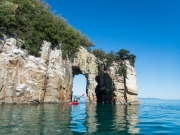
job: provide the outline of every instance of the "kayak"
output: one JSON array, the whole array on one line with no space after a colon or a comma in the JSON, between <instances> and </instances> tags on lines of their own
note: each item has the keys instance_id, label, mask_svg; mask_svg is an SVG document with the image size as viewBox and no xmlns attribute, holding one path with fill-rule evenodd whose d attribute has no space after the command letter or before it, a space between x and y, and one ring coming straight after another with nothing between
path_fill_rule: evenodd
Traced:
<instances>
[{"instance_id":1,"label":"kayak","mask_svg":"<svg viewBox=\"0 0 180 135\"><path fill-rule=\"evenodd\" d=\"M68 105L78 105L80 103L78 102L69 102Z\"/></svg>"}]
</instances>

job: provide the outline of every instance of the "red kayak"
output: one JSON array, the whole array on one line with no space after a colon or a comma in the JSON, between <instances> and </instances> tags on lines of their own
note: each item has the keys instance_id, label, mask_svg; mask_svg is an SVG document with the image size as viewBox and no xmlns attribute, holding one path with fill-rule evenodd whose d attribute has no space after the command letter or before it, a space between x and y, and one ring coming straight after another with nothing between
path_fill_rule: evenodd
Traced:
<instances>
[{"instance_id":1,"label":"red kayak","mask_svg":"<svg viewBox=\"0 0 180 135\"><path fill-rule=\"evenodd\" d=\"M68 105L78 105L80 103L78 102L69 102Z\"/></svg>"}]
</instances>

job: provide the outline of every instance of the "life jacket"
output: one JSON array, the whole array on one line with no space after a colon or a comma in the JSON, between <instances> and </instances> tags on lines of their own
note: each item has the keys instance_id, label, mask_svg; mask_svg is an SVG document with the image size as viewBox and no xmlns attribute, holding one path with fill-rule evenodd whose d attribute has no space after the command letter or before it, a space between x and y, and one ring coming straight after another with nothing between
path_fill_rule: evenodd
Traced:
<instances>
[{"instance_id":1,"label":"life jacket","mask_svg":"<svg viewBox=\"0 0 180 135\"><path fill-rule=\"evenodd\" d=\"M78 99L76 98L74 98L74 102L77 102Z\"/></svg>"}]
</instances>

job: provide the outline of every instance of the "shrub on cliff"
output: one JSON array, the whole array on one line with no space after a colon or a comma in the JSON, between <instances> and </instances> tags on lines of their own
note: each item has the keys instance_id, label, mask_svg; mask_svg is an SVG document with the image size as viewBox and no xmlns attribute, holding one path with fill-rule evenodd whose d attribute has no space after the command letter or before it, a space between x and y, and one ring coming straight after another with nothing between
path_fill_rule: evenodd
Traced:
<instances>
[{"instance_id":1,"label":"shrub on cliff","mask_svg":"<svg viewBox=\"0 0 180 135\"><path fill-rule=\"evenodd\" d=\"M134 54L129 54L130 52L129 50L123 49L122 49L117 52L112 51L112 50L108 53L107 53L101 49L94 49L92 52L93 54L101 60L102 60L102 61L106 59L107 68L111 65L113 61L119 61L128 60L133 67L134 67L134 65L136 57Z\"/></svg>"},{"instance_id":2,"label":"shrub on cliff","mask_svg":"<svg viewBox=\"0 0 180 135\"><path fill-rule=\"evenodd\" d=\"M131 65L134 67L136 56L133 54L129 54L129 58L128 59Z\"/></svg>"},{"instance_id":3,"label":"shrub on cliff","mask_svg":"<svg viewBox=\"0 0 180 135\"><path fill-rule=\"evenodd\" d=\"M62 32L63 38L61 38L62 44L62 52L63 58L65 58L67 53L68 56L71 56L77 52L80 44L79 35L72 27L66 27L63 29L65 29L63 33Z\"/></svg>"},{"instance_id":4,"label":"shrub on cliff","mask_svg":"<svg viewBox=\"0 0 180 135\"><path fill-rule=\"evenodd\" d=\"M39 55L39 51L41 47L43 39L44 40L46 40L52 43L52 48L54 48L57 44L61 43L62 44L62 48L63 58L66 58L66 55L71 56L72 56L77 52L80 45L84 46L87 49L94 45L87 37L80 32L71 27L66 21L59 16L55 16L50 10L50 7L41 0L1 0L0 3L0 27L6 28L6 32L5 34L9 36L18 35L18 39L19 38L25 41L24 43L24 47L28 50L30 54L37 56Z\"/></svg>"},{"instance_id":5,"label":"shrub on cliff","mask_svg":"<svg viewBox=\"0 0 180 135\"><path fill-rule=\"evenodd\" d=\"M133 66L134 68L134 65L136 57L134 54L130 54L129 55L130 51L125 49L122 49L118 51L117 54L117 59L120 60L129 60L129 61L132 67Z\"/></svg>"},{"instance_id":6,"label":"shrub on cliff","mask_svg":"<svg viewBox=\"0 0 180 135\"><path fill-rule=\"evenodd\" d=\"M92 52L94 55L102 61L105 59L106 59L106 53L101 49L94 49Z\"/></svg>"},{"instance_id":7,"label":"shrub on cliff","mask_svg":"<svg viewBox=\"0 0 180 135\"><path fill-rule=\"evenodd\" d=\"M127 70L126 71L126 66L124 65L120 65L119 69L118 70L118 74L121 76L126 76Z\"/></svg>"},{"instance_id":8,"label":"shrub on cliff","mask_svg":"<svg viewBox=\"0 0 180 135\"><path fill-rule=\"evenodd\" d=\"M123 60L129 59L128 58L129 50L122 49L117 52L118 58L118 59Z\"/></svg>"},{"instance_id":9,"label":"shrub on cliff","mask_svg":"<svg viewBox=\"0 0 180 135\"><path fill-rule=\"evenodd\" d=\"M117 57L117 54L113 51L112 50L107 54L106 55L106 59L107 67L108 67L113 63L111 62L116 61Z\"/></svg>"}]
</instances>

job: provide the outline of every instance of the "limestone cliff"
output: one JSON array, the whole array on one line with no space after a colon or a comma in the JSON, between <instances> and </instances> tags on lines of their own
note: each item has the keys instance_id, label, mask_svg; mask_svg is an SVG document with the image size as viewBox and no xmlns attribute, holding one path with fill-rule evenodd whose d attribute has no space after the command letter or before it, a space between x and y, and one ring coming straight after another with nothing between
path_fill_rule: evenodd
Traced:
<instances>
[{"instance_id":1,"label":"limestone cliff","mask_svg":"<svg viewBox=\"0 0 180 135\"><path fill-rule=\"evenodd\" d=\"M0 103L55 103L66 102L70 101L74 75L82 74L86 77L87 81L86 93L87 95L87 102L115 103L118 104L139 104L137 96L138 92L136 82L136 74L133 67L129 63L128 61L123 61L127 68L127 73L126 78L121 77L117 72L119 64L117 61L113 63L108 70L105 70L105 63L100 61L92 54L82 47L80 49L73 61L67 60L62 60L61 45L59 45L55 48L51 50L51 43L44 41L41 50L41 57L36 57L29 55L27 51L18 48L16 44L17 41L13 38L8 38L6 39L0 39L0 44Z\"/></svg>"}]
</instances>

